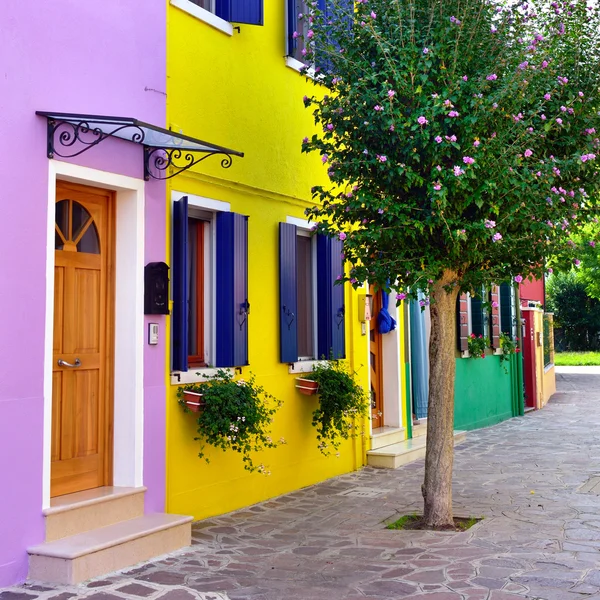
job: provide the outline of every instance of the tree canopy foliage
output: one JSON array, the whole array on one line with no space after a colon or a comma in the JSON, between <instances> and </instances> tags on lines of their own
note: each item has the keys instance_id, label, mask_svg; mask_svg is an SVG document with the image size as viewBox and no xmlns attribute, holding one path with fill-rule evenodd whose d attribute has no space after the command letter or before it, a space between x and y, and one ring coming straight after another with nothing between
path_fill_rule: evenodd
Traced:
<instances>
[{"instance_id":1,"label":"tree canopy foliage","mask_svg":"<svg viewBox=\"0 0 600 600\"><path fill-rule=\"evenodd\" d=\"M316 1L302 18L310 22L305 28L306 62L321 65L312 76L316 86L325 86L303 101L312 111L320 132L303 141L303 151L319 153L328 169L331 185L312 188L317 203L307 214L318 223L319 230L345 239L345 257L352 267L348 275L339 274L356 286L367 280L385 287L395 281L399 300L421 288L424 292L447 271L463 291L518 276L542 276L546 258L563 268L578 260L578 246L570 237L596 218L600 180L598 176L598 116L600 16L597 3L476 0L357 0L328 0L326 13L318 10Z\"/></svg>"}]
</instances>

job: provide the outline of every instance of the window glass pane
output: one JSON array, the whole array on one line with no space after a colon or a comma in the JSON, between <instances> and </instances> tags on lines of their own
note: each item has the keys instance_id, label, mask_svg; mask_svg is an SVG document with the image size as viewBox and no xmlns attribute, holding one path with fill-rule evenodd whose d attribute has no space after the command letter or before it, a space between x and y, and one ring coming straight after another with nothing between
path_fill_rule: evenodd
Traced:
<instances>
[{"instance_id":1,"label":"window glass pane","mask_svg":"<svg viewBox=\"0 0 600 600\"><path fill-rule=\"evenodd\" d=\"M204 289L205 285L204 276L204 235L205 221L189 217L188 226L188 361L191 366L200 366L205 364L204 335L205 316L204 305Z\"/></svg>"},{"instance_id":2,"label":"window glass pane","mask_svg":"<svg viewBox=\"0 0 600 600\"><path fill-rule=\"evenodd\" d=\"M62 200L56 203L55 216L55 222L58 227L66 240L70 239L69 238L69 225L68 221L69 217L69 200Z\"/></svg>"},{"instance_id":3,"label":"window glass pane","mask_svg":"<svg viewBox=\"0 0 600 600\"><path fill-rule=\"evenodd\" d=\"M192 3L197 5L198 6L207 10L214 13L214 0L191 0Z\"/></svg>"},{"instance_id":4,"label":"window glass pane","mask_svg":"<svg viewBox=\"0 0 600 600\"><path fill-rule=\"evenodd\" d=\"M76 240L84 226L85 226L91 217L88 211L80 204L78 202L72 201L72 241Z\"/></svg>"},{"instance_id":5,"label":"window glass pane","mask_svg":"<svg viewBox=\"0 0 600 600\"><path fill-rule=\"evenodd\" d=\"M64 246L63 242L58 232L55 229L55 250L63 250Z\"/></svg>"},{"instance_id":6,"label":"window glass pane","mask_svg":"<svg viewBox=\"0 0 600 600\"><path fill-rule=\"evenodd\" d=\"M97 229L95 223L92 222L87 229L77 245L77 251L79 252L95 254L100 254L100 247ZM73 217L74 223L75 221L75 217ZM73 214L75 215L75 210Z\"/></svg>"},{"instance_id":7,"label":"window glass pane","mask_svg":"<svg viewBox=\"0 0 600 600\"><path fill-rule=\"evenodd\" d=\"M297 236L297 272L298 304L297 308L298 312L297 318L298 344L298 354L300 358L314 358L314 330L313 297L312 248L311 238L306 236Z\"/></svg>"},{"instance_id":8,"label":"window glass pane","mask_svg":"<svg viewBox=\"0 0 600 600\"><path fill-rule=\"evenodd\" d=\"M295 0L296 14L296 30L299 35L294 41L294 46L291 50L291 55L298 60L306 63L306 60L303 51L305 47L306 34L310 28L308 19L306 16L301 19L297 16L300 14L307 15L309 11L307 4L304 0Z\"/></svg>"}]
</instances>

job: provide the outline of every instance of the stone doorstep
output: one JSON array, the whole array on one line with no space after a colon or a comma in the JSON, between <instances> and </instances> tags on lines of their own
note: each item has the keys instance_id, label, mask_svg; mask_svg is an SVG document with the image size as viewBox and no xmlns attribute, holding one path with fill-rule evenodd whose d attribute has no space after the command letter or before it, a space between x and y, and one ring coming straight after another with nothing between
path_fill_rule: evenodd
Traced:
<instances>
[{"instance_id":1,"label":"stone doorstep","mask_svg":"<svg viewBox=\"0 0 600 600\"><path fill-rule=\"evenodd\" d=\"M29 578L33 580L65 584L74 584L133 565L191 544L191 527L192 517L159 513L154 513L39 545L29 548Z\"/></svg>"},{"instance_id":2,"label":"stone doorstep","mask_svg":"<svg viewBox=\"0 0 600 600\"><path fill-rule=\"evenodd\" d=\"M415 438L367 452L367 462L369 466L380 468L390 468L394 469L425 457L426 447L426 435ZM456 446L466 440L466 431L454 431L454 442Z\"/></svg>"},{"instance_id":3,"label":"stone doorstep","mask_svg":"<svg viewBox=\"0 0 600 600\"><path fill-rule=\"evenodd\" d=\"M53 498L51 502L51 506L43 511L46 531L45 541L50 542L121 522L143 516L145 487L120 487L106 486Z\"/></svg>"},{"instance_id":4,"label":"stone doorstep","mask_svg":"<svg viewBox=\"0 0 600 600\"><path fill-rule=\"evenodd\" d=\"M373 429L371 436L371 449L373 450L404 441L406 437L406 432L404 428L388 427L381 427Z\"/></svg>"}]
</instances>

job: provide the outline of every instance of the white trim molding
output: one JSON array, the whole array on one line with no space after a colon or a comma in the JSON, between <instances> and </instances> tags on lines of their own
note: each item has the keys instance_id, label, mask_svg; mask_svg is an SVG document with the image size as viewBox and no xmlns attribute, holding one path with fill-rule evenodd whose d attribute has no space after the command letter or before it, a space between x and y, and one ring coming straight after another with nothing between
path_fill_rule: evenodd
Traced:
<instances>
[{"instance_id":1,"label":"white trim molding","mask_svg":"<svg viewBox=\"0 0 600 600\"><path fill-rule=\"evenodd\" d=\"M56 187L57 179L116 191L116 233L114 391L113 486L138 487L143 486L143 437L144 415L143 369L144 355L144 314L143 306L145 181L55 160L49 160L46 280L46 303L44 385L43 489L42 508L50 507L50 486L52 419L52 378L54 299L54 232Z\"/></svg>"},{"instance_id":2,"label":"white trim molding","mask_svg":"<svg viewBox=\"0 0 600 600\"><path fill-rule=\"evenodd\" d=\"M229 36L233 36L233 28L232 24L209 11L195 4L189 0L170 0L171 5L183 11L199 20L224 33Z\"/></svg>"}]
</instances>

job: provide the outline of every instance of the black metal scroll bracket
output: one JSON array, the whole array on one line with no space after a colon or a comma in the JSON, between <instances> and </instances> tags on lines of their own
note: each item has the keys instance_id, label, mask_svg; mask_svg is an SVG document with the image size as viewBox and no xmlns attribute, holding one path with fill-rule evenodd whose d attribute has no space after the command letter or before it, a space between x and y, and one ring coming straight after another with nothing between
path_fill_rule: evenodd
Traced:
<instances>
[{"instance_id":1,"label":"black metal scroll bracket","mask_svg":"<svg viewBox=\"0 0 600 600\"><path fill-rule=\"evenodd\" d=\"M183 150L178 148L161 148L144 146L144 179L147 181L151 178L158 180L167 180L187 170L210 157L216 155L222 155L221 168L229 168L232 163L232 157L227 153L220 151L196 151L187 149ZM166 174L172 168L174 172Z\"/></svg>"},{"instance_id":2,"label":"black metal scroll bracket","mask_svg":"<svg viewBox=\"0 0 600 600\"><path fill-rule=\"evenodd\" d=\"M285 305L284 304L282 308L286 322L289 331L291 329L291 325L292 325L295 319L295 314Z\"/></svg>"},{"instance_id":3,"label":"black metal scroll bracket","mask_svg":"<svg viewBox=\"0 0 600 600\"><path fill-rule=\"evenodd\" d=\"M47 118L47 157L53 159L55 155L64 158L71 158L79 155L94 147L109 137L118 137L115 135L126 130L131 130L130 141L142 144L146 134L139 126L132 124L120 124L107 133L98 127L93 127L86 119L76 123ZM64 148L73 150L66 152L57 148ZM81 148L75 144L82 144Z\"/></svg>"}]
</instances>

